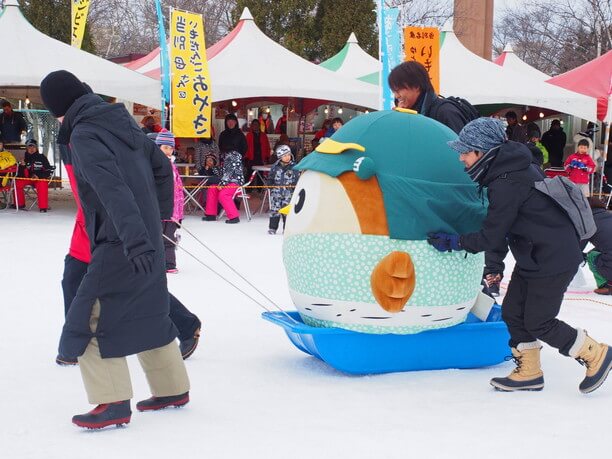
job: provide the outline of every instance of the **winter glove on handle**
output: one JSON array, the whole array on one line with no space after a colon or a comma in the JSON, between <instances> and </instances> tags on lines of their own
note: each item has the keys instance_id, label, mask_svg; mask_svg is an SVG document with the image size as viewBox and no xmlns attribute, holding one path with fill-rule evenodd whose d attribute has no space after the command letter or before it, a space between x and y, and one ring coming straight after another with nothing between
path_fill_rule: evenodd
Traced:
<instances>
[{"instance_id":1,"label":"winter glove on handle","mask_svg":"<svg viewBox=\"0 0 612 459\"><path fill-rule=\"evenodd\" d=\"M150 274L153 270L154 260L153 256L154 252L150 251L141 254L134 257L130 260L133 266L136 273L146 274Z\"/></svg>"},{"instance_id":2,"label":"winter glove on handle","mask_svg":"<svg viewBox=\"0 0 612 459\"><path fill-rule=\"evenodd\" d=\"M456 250L457 251L462 250L459 239L459 235L450 234L440 232L436 233L429 233L428 236L427 242L439 251L443 252Z\"/></svg>"}]
</instances>

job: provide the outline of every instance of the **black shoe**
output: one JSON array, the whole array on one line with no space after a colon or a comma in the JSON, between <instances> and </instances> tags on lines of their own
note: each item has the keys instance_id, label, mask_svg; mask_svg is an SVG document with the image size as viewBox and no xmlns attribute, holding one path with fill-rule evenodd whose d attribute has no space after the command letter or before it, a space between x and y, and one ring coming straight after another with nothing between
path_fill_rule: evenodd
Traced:
<instances>
[{"instance_id":1,"label":"black shoe","mask_svg":"<svg viewBox=\"0 0 612 459\"><path fill-rule=\"evenodd\" d=\"M130 400L123 401L105 404L101 404L86 414L78 415L73 416L72 421L77 426L90 429L100 429L112 425L119 426L130 423L131 417Z\"/></svg>"},{"instance_id":2,"label":"black shoe","mask_svg":"<svg viewBox=\"0 0 612 459\"><path fill-rule=\"evenodd\" d=\"M218 217L210 215L206 215L201 219L204 221L216 221Z\"/></svg>"},{"instance_id":3,"label":"black shoe","mask_svg":"<svg viewBox=\"0 0 612 459\"><path fill-rule=\"evenodd\" d=\"M500 284L502 277L500 274L487 274L482 281L483 288L482 292L494 298L500 296Z\"/></svg>"},{"instance_id":4,"label":"black shoe","mask_svg":"<svg viewBox=\"0 0 612 459\"><path fill-rule=\"evenodd\" d=\"M239 216L234 218L225 220L225 223L230 224L236 224L240 222Z\"/></svg>"},{"instance_id":5,"label":"black shoe","mask_svg":"<svg viewBox=\"0 0 612 459\"><path fill-rule=\"evenodd\" d=\"M174 396L158 397L153 396L148 399L138 402L136 406L137 410L142 412L145 411L158 410L166 408L172 406L177 407L181 407L185 405L189 402L189 392L188 392Z\"/></svg>"},{"instance_id":6,"label":"black shoe","mask_svg":"<svg viewBox=\"0 0 612 459\"><path fill-rule=\"evenodd\" d=\"M40 211L39 212L43 213L47 213L48 209L46 208L42 208L38 210Z\"/></svg>"},{"instance_id":7,"label":"black shoe","mask_svg":"<svg viewBox=\"0 0 612 459\"><path fill-rule=\"evenodd\" d=\"M18 206L14 204L11 204L9 207L12 209L26 210L26 206L25 205L21 206Z\"/></svg>"},{"instance_id":8,"label":"black shoe","mask_svg":"<svg viewBox=\"0 0 612 459\"><path fill-rule=\"evenodd\" d=\"M78 365L78 362L77 358L65 357L60 354L58 354L56 358L56 363L61 366L71 366Z\"/></svg>"},{"instance_id":9,"label":"black shoe","mask_svg":"<svg viewBox=\"0 0 612 459\"><path fill-rule=\"evenodd\" d=\"M182 341L180 341L179 347L183 360L185 360L191 356L196 349L199 343L200 333L199 327L195 332L192 338Z\"/></svg>"}]
</instances>

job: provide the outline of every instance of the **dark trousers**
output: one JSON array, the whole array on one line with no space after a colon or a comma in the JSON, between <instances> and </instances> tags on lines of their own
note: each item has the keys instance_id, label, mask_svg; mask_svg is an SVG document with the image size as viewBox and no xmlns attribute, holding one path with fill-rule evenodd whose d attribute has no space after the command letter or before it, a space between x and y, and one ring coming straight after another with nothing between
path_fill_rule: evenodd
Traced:
<instances>
[{"instance_id":1,"label":"dark trousers","mask_svg":"<svg viewBox=\"0 0 612 459\"><path fill-rule=\"evenodd\" d=\"M511 338L509 343L511 347L517 347L519 343L526 343L540 340L559 350L561 354L568 356L570 349L577 337L577 330L557 319L564 293L575 274L575 270L544 278L525 278L514 269L502 307L502 318L508 327Z\"/></svg>"},{"instance_id":2,"label":"dark trousers","mask_svg":"<svg viewBox=\"0 0 612 459\"><path fill-rule=\"evenodd\" d=\"M279 226L281 215L276 214L278 215L272 216L270 217L269 222L269 229L277 230ZM286 216L282 214L283 225L283 229L284 229L286 221Z\"/></svg>"},{"instance_id":3,"label":"dark trousers","mask_svg":"<svg viewBox=\"0 0 612 459\"><path fill-rule=\"evenodd\" d=\"M163 220L162 223L162 229L163 235L171 239L172 242L165 238L163 238L164 245L165 251L165 255L166 269L176 269L176 248L175 243L177 242L176 233L178 226L174 221L167 221Z\"/></svg>"},{"instance_id":4,"label":"dark trousers","mask_svg":"<svg viewBox=\"0 0 612 459\"><path fill-rule=\"evenodd\" d=\"M76 259L70 255L65 256L65 265L62 283L63 294L64 298L65 313L66 315L74 298L81 282L87 271L88 264ZM192 338L196 330L201 328L201 323L197 316L192 313L175 297L169 292L169 316L179 331L179 339L181 341Z\"/></svg>"}]
</instances>

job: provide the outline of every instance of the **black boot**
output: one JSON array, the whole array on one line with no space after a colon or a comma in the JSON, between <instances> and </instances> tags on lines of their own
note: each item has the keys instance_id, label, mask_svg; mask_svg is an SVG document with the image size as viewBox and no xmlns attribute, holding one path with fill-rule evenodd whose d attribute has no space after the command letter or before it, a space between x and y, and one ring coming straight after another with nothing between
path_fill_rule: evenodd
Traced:
<instances>
[{"instance_id":1,"label":"black boot","mask_svg":"<svg viewBox=\"0 0 612 459\"><path fill-rule=\"evenodd\" d=\"M145 411L158 410L166 408L172 406L177 407L181 407L185 405L189 402L189 392L173 396L157 397L153 396L148 399L138 402L136 406L137 410L142 412Z\"/></svg>"},{"instance_id":2,"label":"black boot","mask_svg":"<svg viewBox=\"0 0 612 459\"><path fill-rule=\"evenodd\" d=\"M212 215L206 215L201 219L204 221L216 221L217 219L217 217Z\"/></svg>"},{"instance_id":3,"label":"black boot","mask_svg":"<svg viewBox=\"0 0 612 459\"><path fill-rule=\"evenodd\" d=\"M240 222L240 221L239 217L236 217L231 219L227 219L226 218L225 223L230 224L236 224Z\"/></svg>"},{"instance_id":4,"label":"black boot","mask_svg":"<svg viewBox=\"0 0 612 459\"><path fill-rule=\"evenodd\" d=\"M71 366L79 364L77 358L67 357L65 357L60 354L58 354L56 358L56 363L61 366Z\"/></svg>"},{"instance_id":5,"label":"black boot","mask_svg":"<svg viewBox=\"0 0 612 459\"><path fill-rule=\"evenodd\" d=\"M130 423L131 417L130 400L116 402L105 404L101 404L86 414L78 415L73 416L72 421L77 426L90 429L100 429L114 424L118 426Z\"/></svg>"},{"instance_id":6,"label":"black boot","mask_svg":"<svg viewBox=\"0 0 612 459\"><path fill-rule=\"evenodd\" d=\"M185 360L191 356L196 349L198 345L200 336L200 329L198 328L194 333L193 337L180 342L180 350L183 360Z\"/></svg>"}]
</instances>

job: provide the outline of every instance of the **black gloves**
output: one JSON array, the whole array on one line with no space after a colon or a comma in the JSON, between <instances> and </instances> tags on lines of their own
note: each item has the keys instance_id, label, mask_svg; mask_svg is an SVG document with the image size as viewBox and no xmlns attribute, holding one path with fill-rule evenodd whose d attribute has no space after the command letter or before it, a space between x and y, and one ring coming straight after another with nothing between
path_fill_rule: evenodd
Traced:
<instances>
[{"instance_id":1,"label":"black gloves","mask_svg":"<svg viewBox=\"0 0 612 459\"><path fill-rule=\"evenodd\" d=\"M134 257L130 260L133 266L136 273L145 274L149 274L153 271L154 259L153 255L155 251L150 251L141 254Z\"/></svg>"}]
</instances>

